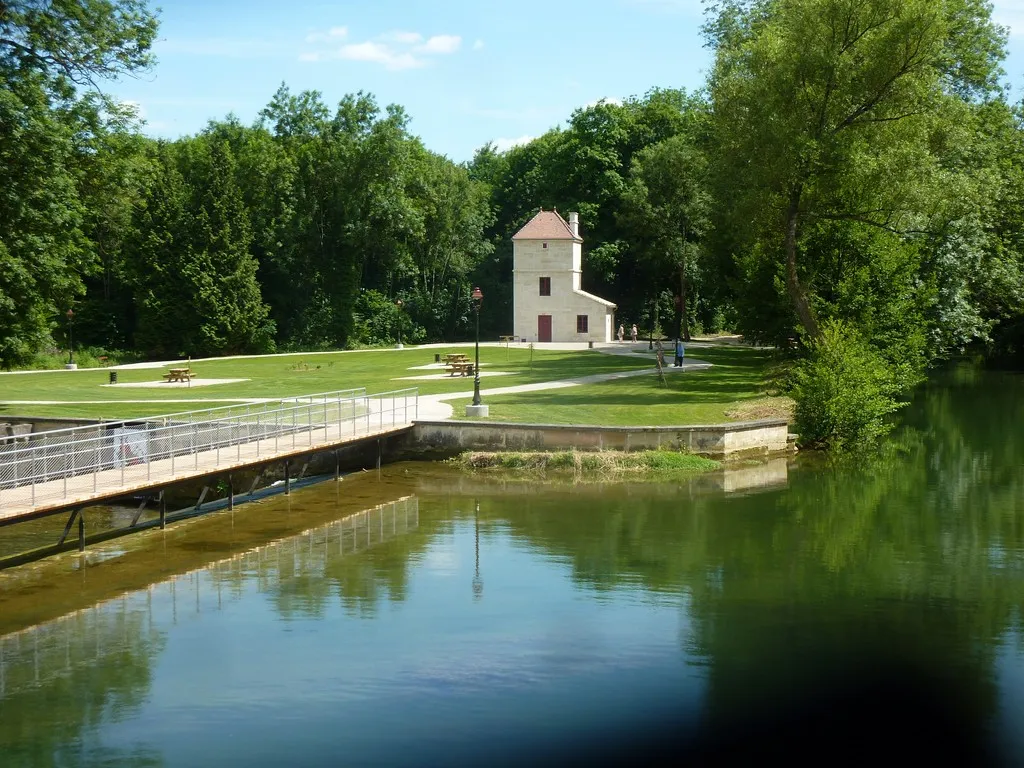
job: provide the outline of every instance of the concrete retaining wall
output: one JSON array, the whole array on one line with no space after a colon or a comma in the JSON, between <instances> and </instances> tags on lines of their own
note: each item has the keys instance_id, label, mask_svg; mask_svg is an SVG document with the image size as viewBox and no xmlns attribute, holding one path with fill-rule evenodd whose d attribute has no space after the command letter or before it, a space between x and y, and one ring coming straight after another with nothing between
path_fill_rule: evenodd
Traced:
<instances>
[{"instance_id":1,"label":"concrete retaining wall","mask_svg":"<svg viewBox=\"0 0 1024 768\"><path fill-rule=\"evenodd\" d=\"M430 451L497 450L641 450L662 448L680 450L718 458L738 455L775 453L789 450L787 421L782 418L714 425L626 427L533 424L463 421L417 421L409 438L408 449Z\"/></svg>"}]
</instances>

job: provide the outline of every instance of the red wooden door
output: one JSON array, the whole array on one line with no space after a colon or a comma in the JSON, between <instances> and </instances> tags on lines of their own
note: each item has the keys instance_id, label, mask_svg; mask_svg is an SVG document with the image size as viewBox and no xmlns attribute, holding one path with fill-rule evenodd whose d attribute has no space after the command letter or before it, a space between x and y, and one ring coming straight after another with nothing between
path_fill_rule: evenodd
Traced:
<instances>
[{"instance_id":1,"label":"red wooden door","mask_svg":"<svg viewBox=\"0 0 1024 768\"><path fill-rule=\"evenodd\" d=\"M551 342L552 338L552 316L548 315L538 315L538 342Z\"/></svg>"}]
</instances>

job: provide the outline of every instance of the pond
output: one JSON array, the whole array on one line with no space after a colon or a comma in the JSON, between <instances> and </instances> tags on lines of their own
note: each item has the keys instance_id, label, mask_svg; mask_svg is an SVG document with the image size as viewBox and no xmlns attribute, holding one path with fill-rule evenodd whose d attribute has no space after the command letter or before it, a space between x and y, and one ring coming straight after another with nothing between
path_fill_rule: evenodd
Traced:
<instances>
[{"instance_id":1,"label":"pond","mask_svg":"<svg viewBox=\"0 0 1024 768\"><path fill-rule=\"evenodd\" d=\"M610 756L613 745L640 747L670 735L683 746L810 748L893 756L890 732L916 740L915 718L932 727L929 742L904 745L902 754L927 758L953 735L932 704L950 694L955 725L995 746L1010 764L1024 761L1024 634L1024 377L960 368L922 388L881 457L839 466L810 455L665 483L528 482L462 474L437 464L401 463L219 513L0 574L0 750L4 765L439 765L528 760L541 754ZM824 711L873 713L879 719L852 742L813 719ZM937 692L929 699L900 698L900 673L916 674ZM783 716L798 716L797 732Z\"/></svg>"}]
</instances>

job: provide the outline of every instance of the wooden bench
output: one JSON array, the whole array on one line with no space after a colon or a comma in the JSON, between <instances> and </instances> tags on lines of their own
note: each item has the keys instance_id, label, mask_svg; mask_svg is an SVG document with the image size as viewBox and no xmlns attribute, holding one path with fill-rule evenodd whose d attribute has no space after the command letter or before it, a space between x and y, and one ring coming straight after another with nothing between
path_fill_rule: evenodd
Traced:
<instances>
[{"instance_id":1,"label":"wooden bench","mask_svg":"<svg viewBox=\"0 0 1024 768\"><path fill-rule=\"evenodd\" d=\"M163 375L164 380L170 383L177 382L187 382L196 375L188 368L173 368Z\"/></svg>"},{"instance_id":2,"label":"wooden bench","mask_svg":"<svg viewBox=\"0 0 1024 768\"><path fill-rule=\"evenodd\" d=\"M467 361L460 361L456 362L451 362L447 363L446 370L449 374L451 376L458 374L462 376L473 375L474 371L474 363Z\"/></svg>"}]
</instances>

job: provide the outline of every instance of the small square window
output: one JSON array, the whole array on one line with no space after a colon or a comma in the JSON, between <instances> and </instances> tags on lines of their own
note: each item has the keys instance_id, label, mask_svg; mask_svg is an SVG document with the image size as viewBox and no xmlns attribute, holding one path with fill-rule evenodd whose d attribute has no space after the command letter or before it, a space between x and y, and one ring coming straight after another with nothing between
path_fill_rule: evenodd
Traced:
<instances>
[{"instance_id":1,"label":"small square window","mask_svg":"<svg viewBox=\"0 0 1024 768\"><path fill-rule=\"evenodd\" d=\"M545 241L542 245L543 250L544 249L547 249L548 245Z\"/></svg>"},{"instance_id":2,"label":"small square window","mask_svg":"<svg viewBox=\"0 0 1024 768\"><path fill-rule=\"evenodd\" d=\"M588 315L577 315L577 333L585 334L589 332L588 327Z\"/></svg>"},{"instance_id":3,"label":"small square window","mask_svg":"<svg viewBox=\"0 0 1024 768\"><path fill-rule=\"evenodd\" d=\"M544 296L551 296L551 277L539 277L539 295Z\"/></svg>"}]
</instances>

